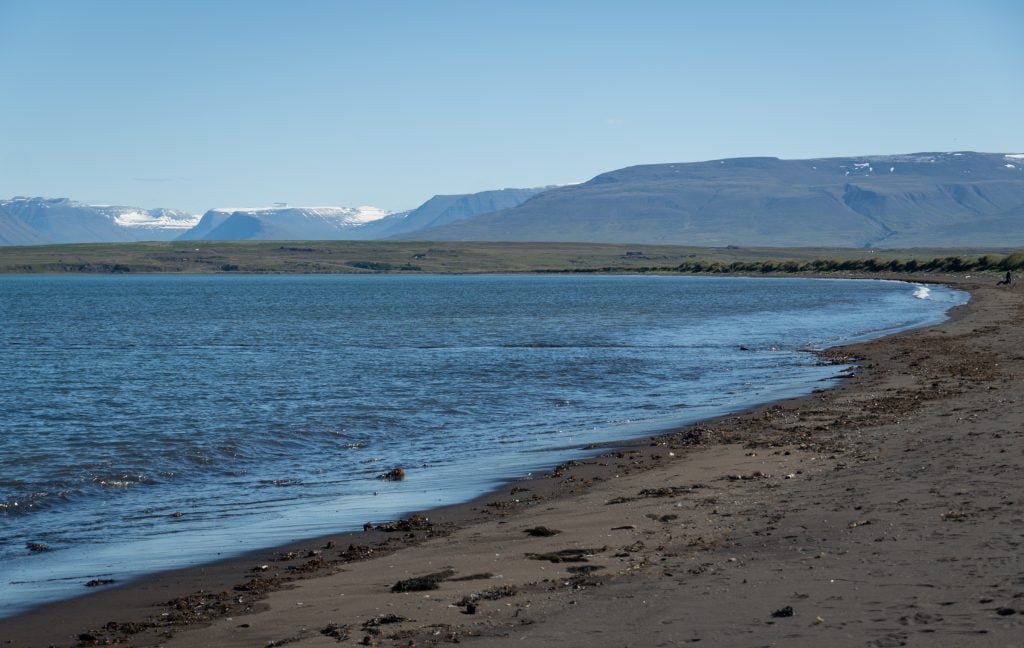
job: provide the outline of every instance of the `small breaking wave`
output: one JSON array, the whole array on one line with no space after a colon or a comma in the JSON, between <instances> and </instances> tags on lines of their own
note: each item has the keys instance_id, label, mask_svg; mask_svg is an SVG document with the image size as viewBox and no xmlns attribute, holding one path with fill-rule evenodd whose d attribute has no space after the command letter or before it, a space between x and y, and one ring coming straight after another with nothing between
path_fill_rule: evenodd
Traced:
<instances>
[{"instance_id":1,"label":"small breaking wave","mask_svg":"<svg viewBox=\"0 0 1024 648\"><path fill-rule=\"evenodd\" d=\"M912 296L919 299L929 299L931 291L929 287L919 284L915 284L916 288Z\"/></svg>"},{"instance_id":2,"label":"small breaking wave","mask_svg":"<svg viewBox=\"0 0 1024 648\"><path fill-rule=\"evenodd\" d=\"M88 481L93 485L105 489L123 490L137 486L158 484L156 480L146 475L140 474L133 474L122 473L118 474L92 475Z\"/></svg>"},{"instance_id":3,"label":"small breaking wave","mask_svg":"<svg viewBox=\"0 0 1024 648\"><path fill-rule=\"evenodd\" d=\"M65 490L36 492L10 498L0 502L0 516L25 514L46 508L56 502L68 500L72 496L80 492L73 489L63 489Z\"/></svg>"}]
</instances>

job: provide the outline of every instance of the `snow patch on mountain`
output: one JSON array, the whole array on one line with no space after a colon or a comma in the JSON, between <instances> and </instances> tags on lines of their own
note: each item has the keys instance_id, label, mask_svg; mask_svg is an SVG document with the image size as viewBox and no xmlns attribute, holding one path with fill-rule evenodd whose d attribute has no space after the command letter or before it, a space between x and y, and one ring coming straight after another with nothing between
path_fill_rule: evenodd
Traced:
<instances>
[{"instance_id":1,"label":"snow patch on mountain","mask_svg":"<svg viewBox=\"0 0 1024 648\"><path fill-rule=\"evenodd\" d=\"M0 200L0 209L19 221L22 230L32 232L32 236L11 240L7 244L120 242L147 240L170 240L191 229L200 221L200 216L182 211L161 208L147 209L131 206L104 204L88 204L65 198L50 198L17 196L8 200Z\"/></svg>"},{"instance_id":2,"label":"snow patch on mountain","mask_svg":"<svg viewBox=\"0 0 1024 648\"><path fill-rule=\"evenodd\" d=\"M184 231L192 228L199 222L201 215L165 209L141 210L129 208L115 208L111 215L113 222L120 226L130 228L172 230L179 230Z\"/></svg>"},{"instance_id":3,"label":"snow patch on mountain","mask_svg":"<svg viewBox=\"0 0 1024 648\"><path fill-rule=\"evenodd\" d=\"M344 207L328 206L296 207L285 205L277 205L268 207L227 207L210 209L211 213L234 214L238 213L256 216L272 216L285 213L300 214L329 221L335 221L340 225L348 225L352 226L372 222L388 216L391 212L374 206Z\"/></svg>"}]
</instances>

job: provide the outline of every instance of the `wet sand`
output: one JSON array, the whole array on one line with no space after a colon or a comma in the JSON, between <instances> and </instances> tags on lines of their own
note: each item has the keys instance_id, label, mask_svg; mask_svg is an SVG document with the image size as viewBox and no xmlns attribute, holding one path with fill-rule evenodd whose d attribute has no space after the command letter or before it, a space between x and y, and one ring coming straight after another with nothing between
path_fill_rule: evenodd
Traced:
<instances>
[{"instance_id":1,"label":"wet sand","mask_svg":"<svg viewBox=\"0 0 1024 648\"><path fill-rule=\"evenodd\" d=\"M0 621L0 645L262 646L433 645L456 642L474 645L649 646L697 643L704 646L1024 646L1024 291L952 281L972 290L973 300L940 326L827 352L836 361L855 357L859 369L842 386L647 439L512 485L483 499L359 533L343 534L158 576Z\"/></svg>"}]
</instances>

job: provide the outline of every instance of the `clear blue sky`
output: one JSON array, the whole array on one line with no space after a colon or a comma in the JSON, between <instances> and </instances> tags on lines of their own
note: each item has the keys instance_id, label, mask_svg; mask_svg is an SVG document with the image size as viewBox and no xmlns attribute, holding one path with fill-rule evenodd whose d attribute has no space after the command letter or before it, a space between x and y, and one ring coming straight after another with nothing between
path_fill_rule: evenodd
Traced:
<instances>
[{"instance_id":1,"label":"clear blue sky","mask_svg":"<svg viewBox=\"0 0 1024 648\"><path fill-rule=\"evenodd\" d=\"M289 1L0 0L0 197L36 195L200 211L210 207L262 205L277 201L308 205L374 205L395 210L416 206L434 194L584 181L600 172L636 164L767 154L787 158L942 150L1024 152L1024 3L1017 0L663 1Z\"/></svg>"}]
</instances>

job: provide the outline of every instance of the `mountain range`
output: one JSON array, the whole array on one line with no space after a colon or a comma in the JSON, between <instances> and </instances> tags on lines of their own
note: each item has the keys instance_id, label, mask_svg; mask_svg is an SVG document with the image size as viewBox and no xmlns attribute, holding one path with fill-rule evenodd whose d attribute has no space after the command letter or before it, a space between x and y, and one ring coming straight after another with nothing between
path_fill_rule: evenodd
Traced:
<instances>
[{"instance_id":1,"label":"mountain range","mask_svg":"<svg viewBox=\"0 0 1024 648\"><path fill-rule=\"evenodd\" d=\"M461 195L436 195L415 210L391 214L373 207L319 207L217 208L200 216L172 210L82 204L66 199L20 198L0 201L0 245L147 240L371 240L375 239L635 243L659 243L704 246L854 247L1010 247L1024 245L1024 154L978 153L967 151L787 160L770 157L737 158L690 163L639 165L609 172L577 185L527 189L505 189Z\"/></svg>"},{"instance_id":2,"label":"mountain range","mask_svg":"<svg viewBox=\"0 0 1024 648\"><path fill-rule=\"evenodd\" d=\"M0 200L0 245L28 245L50 243L117 242L151 240L173 240L196 225L200 217L182 211L167 209L143 209L135 207L104 205L89 205L63 198L56 199L17 197L9 200Z\"/></svg>"},{"instance_id":3,"label":"mountain range","mask_svg":"<svg viewBox=\"0 0 1024 648\"><path fill-rule=\"evenodd\" d=\"M334 240L351 238L347 234L361 226L385 217L389 213L376 207L367 206L354 208L340 207L298 207L278 206L266 208L220 208L207 211L196 226L179 236L178 240Z\"/></svg>"},{"instance_id":4,"label":"mountain range","mask_svg":"<svg viewBox=\"0 0 1024 648\"><path fill-rule=\"evenodd\" d=\"M415 240L538 241L683 244L701 246L774 246L897 247L1024 246L1024 155L957 152L794 160L765 157L729 159L693 163L634 166L602 174L585 183L553 189L533 197L518 207L406 235Z\"/></svg>"},{"instance_id":5,"label":"mountain range","mask_svg":"<svg viewBox=\"0 0 1024 648\"><path fill-rule=\"evenodd\" d=\"M354 235L362 240L391 238L400 239L411 233L426 229L439 227L485 214L515 207L549 188L537 188L523 189L508 188L470 194L454 195L436 195L416 209L391 215L362 227Z\"/></svg>"},{"instance_id":6,"label":"mountain range","mask_svg":"<svg viewBox=\"0 0 1024 648\"><path fill-rule=\"evenodd\" d=\"M396 237L428 227L437 227L480 215L516 206L545 189L504 189L461 195L437 195L414 210L392 213L372 206L354 207L296 207L284 205L252 208L214 208L199 216L164 209L144 210L140 208L85 204L67 199L27 198L21 197L0 201L0 245L28 245L56 243L122 242L148 240L370 240Z\"/></svg>"}]
</instances>

